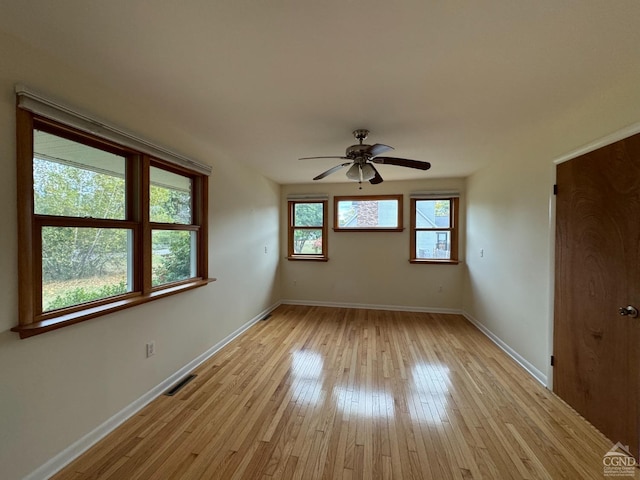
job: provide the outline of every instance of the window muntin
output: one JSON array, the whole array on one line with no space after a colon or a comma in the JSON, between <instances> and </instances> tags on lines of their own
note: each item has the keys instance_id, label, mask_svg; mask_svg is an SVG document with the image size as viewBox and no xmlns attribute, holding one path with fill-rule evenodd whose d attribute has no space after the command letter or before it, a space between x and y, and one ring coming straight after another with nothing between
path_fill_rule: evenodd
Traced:
<instances>
[{"instance_id":1,"label":"window muntin","mask_svg":"<svg viewBox=\"0 0 640 480\"><path fill-rule=\"evenodd\" d=\"M334 230L339 231L403 231L403 195L381 195L379 196L334 196Z\"/></svg>"},{"instance_id":2,"label":"window muntin","mask_svg":"<svg viewBox=\"0 0 640 480\"><path fill-rule=\"evenodd\" d=\"M458 249L457 218L458 198L433 198L425 199L411 198L411 261L415 263L458 263Z\"/></svg>"},{"instance_id":3,"label":"window muntin","mask_svg":"<svg viewBox=\"0 0 640 480\"><path fill-rule=\"evenodd\" d=\"M327 260L327 201L322 200L318 201L288 201L288 258L291 260Z\"/></svg>"},{"instance_id":4,"label":"window muntin","mask_svg":"<svg viewBox=\"0 0 640 480\"><path fill-rule=\"evenodd\" d=\"M18 108L18 172L19 238L23 247L19 253L19 325L13 328L23 338L210 283L207 277L207 257L206 204L208 179L206 175L149 156ZM172 230L169 236L187 240L186 257L174 253L170 260L164 254L165 261L153 262L152 232L154 230ZM165 272L161 281L152 281L153 266ZM184 243L175 239L166 243L177 252ZM152 206L160 213L154 219L168 222L150 222ZM158 188L153 203L151 191Z\"/></svg>"}]
</instances>

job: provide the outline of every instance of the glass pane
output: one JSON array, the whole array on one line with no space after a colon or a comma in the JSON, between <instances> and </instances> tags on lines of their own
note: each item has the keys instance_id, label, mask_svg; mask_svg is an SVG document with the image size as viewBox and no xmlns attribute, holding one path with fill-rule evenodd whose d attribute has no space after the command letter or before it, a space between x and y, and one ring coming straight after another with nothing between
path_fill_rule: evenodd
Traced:
<instances>
[{"instance_id":1,"label":"glass pane","mask_svg":"<svg viewBox=\"0 0 640 480\"><path fill-rule=\"evenodd\" d=\"M323 223L323 211L324 203L296 203L294 206L294 227L322 227Z\"/></svg>"},{"instance_id":2,"label":"glass pane","mask_svg":"<svg viewBox=\"0 0 640 480\"><path fill-rule=\"evenodd\" d=\"M450 200L416 200L416 227L421 228L450 228Z\"/></svg>"},{"instance_id":3,"label":"glass pane","mask_svg":"<svg viewBox=\"0 0 640 480\"><path fill-rule=\"evenodd\" d=\"M165 223L192 224L192 182L191 178L180 175L155 167L150 167L150 218L151 222Z\"/></svg>"},{"instance_id":4,"label":"glass pane","mask_svg":"<svg viewBox=\"0 0 640 480\"><path fill-rule=\"evenodd\" d=\"M338 202L338 226L341 228L398 228L398 200L351 200Z\"/></svg>"},{"instance_id":5,"label":"glass pane","mask_svg":"<svg viewBox=\"0 0 640 480\"><path fill-rule=\"evenodd\" d=\"M152 285L156 286L164 284L188 279L196 276L196 233L189 231L167 230L152 230Z\"/></svg>"},{"instance_id":6,"label":"glass pane","mask_svg":"<svg viewBox=\"0 0 640 480\"><path fill-rule=\"evenodd\" d=\"M44 132L34 130L34 156L33 163L35 214L110 219L125 219L125 158L111 153Z\"/></svg>"},{"instance_id":7,"label":"glass pane","mask_svg":"<svg viewBox=\"0 0 640 480\"><path fill-rule=\"evenodd\" d=\"M416 234L416 258L429 259L451 259L451 252L450 231L418 231Z\"/></svg>"},{"instance_id":8,"label":"glass pane","mask_svg":"<svg viewBox=\"0 0 640 480\"><path fill-rule=\"evenodd\" d=\"M322 254L322 229L294 229L294 239L293 246L294 254L311 255L318 255Z\"/></svg>"},{"instance_id":9,"label":"glass pane","mask_svg":"<svg viewBox=\"0 0 640 480\"><path fill-rule=\"evenodd\" d=\"M132 240L132 231L124 229L89 228L69 227L42 227L42 273L43 289L42 296L43 312L130 292L132 286L130 260Z\"/></svg>"}]
</instances>

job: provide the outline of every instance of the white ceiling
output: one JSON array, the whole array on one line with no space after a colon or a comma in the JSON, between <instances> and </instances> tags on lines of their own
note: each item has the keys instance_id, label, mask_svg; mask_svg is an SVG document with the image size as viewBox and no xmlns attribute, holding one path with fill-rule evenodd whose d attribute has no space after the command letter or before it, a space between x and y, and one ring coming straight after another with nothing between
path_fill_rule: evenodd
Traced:
<instances>
[{"instance_id":1,"label":"white ceiling","mask_svg":"<svg viewBox=\"0 0 640 480\"><path fill-rule=\"evenodd\" d=\"M636 0L489 0L481 1L461 0L218 0L148 1L135 0L1 0L0 29L95 75L112 88L125 89L144 100L163 104L179 124L208 141L227 157L251 165L279 183L302 183L340 162L332 160L297 161L301 156L342 155L345 148L355 142L350 132L359 127L372 131L367 143L385 143L397 148L388 155L430 161L434 166L427 172L382 165L378 167L385 180L468 175L490 161L508 139L533 125L548 122L640 68L640 3ZM347 181L341 172L322 181Z\"/></svg>"}]
</instances>

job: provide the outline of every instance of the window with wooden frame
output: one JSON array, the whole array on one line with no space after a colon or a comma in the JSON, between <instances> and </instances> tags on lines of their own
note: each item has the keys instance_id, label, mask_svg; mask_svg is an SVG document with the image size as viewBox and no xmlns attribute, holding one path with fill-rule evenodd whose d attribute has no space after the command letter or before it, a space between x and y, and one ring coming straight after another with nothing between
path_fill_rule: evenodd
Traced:
<instances>
[{"instance_id":1,"label":"window with wooden frame","mask_svg":"<svg viewBox=\"0 0 640 480\"><path fill-rule=\"evenodd\" d=\"M459 200L458 196L446 196L423 194L425 195L411 195L411 224L410 263L435 263L458 264L458 210Z\"/></svg>"},{"instance_id":2,"label":"window with wooden frame","mask_svg":"<svg viewBox=\"0 0 640 480\"><path fill-rule=\"evenodd\" d=\"M288 199L288 250L287 259L295 260L328 261L327 239L327 200L319 199Z\"/></svg>"},{"instance_id":3,"label":"window with wooden frame","mask_svg":"<svg viewBox=\"0 0 640 480\"><path fill-rule=\"evenodd\" d=\"M367 232L378 231L387 231L398 232L403 231L403 195L354 196L334 196L334 231L363 231Z\"/></svg>"},{"instance_id":4,"label":"window with wooden frame","mask_svg":"<svg viewBox=\"0 0 640 480\"><path fill-rule=\"evenodd\" d=\"M62 115L58 105L26 93L18 94L17 114L17 148L19 236L19 325L12 329L24 338L204 285L213 280L207 277L207 166L197 169L179 164L164 150L165 159L152 154L154 147L112 128L92 122L87 126L84 120L67 111ZM88 131L100 130L103 136Z\"/></svg>"}]
</instances>

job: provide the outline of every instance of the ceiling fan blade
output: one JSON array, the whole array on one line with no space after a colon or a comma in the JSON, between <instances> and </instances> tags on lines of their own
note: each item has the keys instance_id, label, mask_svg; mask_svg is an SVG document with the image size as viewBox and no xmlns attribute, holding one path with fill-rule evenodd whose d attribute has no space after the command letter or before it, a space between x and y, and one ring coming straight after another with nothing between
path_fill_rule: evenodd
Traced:
<instances>
[{"instance_id":1,"label":"ceiling fan blade","mask_svg":"<svg viewBox=\"0 0 640 480\"><path fill-rule=\"evenodd\" d=\"M322 179L346 166L351 165L351 162L345 162L347 163L340 164L324 172L313 178L313 180L318 180Z\"/></svg>"},{"instance_id":2,"label":"ceiling fan blade","mask_svg":"<svg viewBox=\"0 0 640 480\"><path fill-rule=\"evenodd\" d=\"M370 164L373 169L375 172L375 176L371 179L368 181L372 184L379 184L383 182L383 178L382 178L377 170L373 164Z\"/></svg>"},{"instance_id":3,"label":"ceiling fan blade","mask_svg":"<svg viewBox=\"0 0 640 480\"><path fill-rule=\"evenodd\" d=\"M377 144L372 145L367 149L364 152L372 157L375 157L383 153L394 149L393 147L387 145L376 143Z\"/></svg>"},{"instance_id":4,"label":"ceiling fan blade","mask_svg":"<svg viewBox=\"0 0 640 480\"><path fill-rule=\"evenodd\" d=\"M431 168L431 164L429 162L406 159L401 158L389 157L376 157L371 159L371 162L382 164L393 165L423 170L427 170Z\"/></svg>"},{"instance_id":5,"label":"ceiling fan blade","mask_svg":"<svg viewBox=\"0 0 640 480\"><path fill-rule=\"evenodd\" d=\"M297 159L300 160L321 159L348 159L347 157L341 156L320 156L316 157L304 157Z\"/></svg>"}]
</instances>

